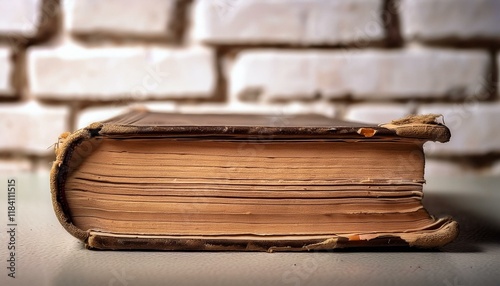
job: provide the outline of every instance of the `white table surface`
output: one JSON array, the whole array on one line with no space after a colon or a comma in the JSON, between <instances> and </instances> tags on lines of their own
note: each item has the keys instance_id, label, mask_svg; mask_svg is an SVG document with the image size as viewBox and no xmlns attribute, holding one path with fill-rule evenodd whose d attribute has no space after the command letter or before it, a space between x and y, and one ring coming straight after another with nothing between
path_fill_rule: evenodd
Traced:
<instances>
[{"instance_id":1,"label":"white table surface","mask_svg":"<svg viewBox=\"0 0 500 286\"><path fill-rule=\"evenodd\" d=\"M7 247L7 176L1 176L0 221L1 234L0 239L0 285L205 285L209 284L224 285L439 285L448 286L471 285L500 285L500 178L481 179L453 178L444 178L437 180L429 180L425 188L424 206L434 215L451 214L459 223L462 230L457 240L439 250L421 251L404 249L386 250L381 249L357 251L347 250L331 252L285 253L201 252L106 251L92 251L84 249L82 244L63 229L55 217L50 200L48 173L11 175L17 180L17 244L16 279L9 278L7 267L8 252Z\"/></svg>"}]
</instances>

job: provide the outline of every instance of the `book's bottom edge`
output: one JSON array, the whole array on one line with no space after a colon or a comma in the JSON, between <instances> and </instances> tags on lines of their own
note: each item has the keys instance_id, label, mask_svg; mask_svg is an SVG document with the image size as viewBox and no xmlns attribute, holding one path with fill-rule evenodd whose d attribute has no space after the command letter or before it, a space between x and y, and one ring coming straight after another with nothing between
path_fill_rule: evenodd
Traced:
<instances>
[{"instance_id":1,"label":"book's bottom edge","mask_svg":"<svg viewBox=\"0 0 500 286\"><path fill-rule=\"evenodd\" d=\"M258 238L260 239L227 237L187 237L113 234L94 231L90 231L88 237L85 242L86 248L98 250L149 250L172 251L265 251L269 252L284 251L300 251L329 250L349 248L382 247L400 247L433 248L441 247L455 239L458 234L458 223L449 218L444 218L436 221L432 229L414 231L387 233L359 233L324 236L316 238L309 236L296 235L292 238L275 239Z\"/></svg>"}]
</instances>

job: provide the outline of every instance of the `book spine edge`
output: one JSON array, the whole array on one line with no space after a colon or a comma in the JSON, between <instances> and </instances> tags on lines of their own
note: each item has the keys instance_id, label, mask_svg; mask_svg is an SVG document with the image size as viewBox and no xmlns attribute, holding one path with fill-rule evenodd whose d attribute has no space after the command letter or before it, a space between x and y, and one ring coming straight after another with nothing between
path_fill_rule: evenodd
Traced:
<instances>
[{"instance_id":1,"label":"book spine edge","mask_svg":"<svg viewBox=\"0 0 500 286\"><path fill-rule=\"evenodd\" d=\"M88 127L78 130L61 140L61 136L55 150L56 154L56 159L53 163L50 174L50 182L51 198L55 215L62 226L73 236L85 243L88 241L89 233L75 226L72 222L70 214L65 201L64 187L69 168L68 166L68 162L71 158L71 154L75 146L84 141L88 140L96 135L102 127L102 123L93 123Z\"/></svg>"}]
</instances>

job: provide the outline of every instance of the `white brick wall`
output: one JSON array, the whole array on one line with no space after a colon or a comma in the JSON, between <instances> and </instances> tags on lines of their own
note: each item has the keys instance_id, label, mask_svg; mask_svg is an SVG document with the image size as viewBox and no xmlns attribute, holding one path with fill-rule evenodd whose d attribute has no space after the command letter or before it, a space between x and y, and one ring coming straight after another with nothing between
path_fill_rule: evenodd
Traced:
<instances>
[{"instance_id":1,"label":"white brick wall","mask_svg":"<svg viewBox=\"0 0 500 286\"><path fill-rule=\"evenodd\" d=\"M167 28L172 18L175 6L175 1L171 0L143 0L139 1L133 0L64 0L63 5L65 17L65 28L71 32L88 34L95 33L125 34L143 36L154 36L163 37L167 36Z\"/></svg>"},{"instance_id":2,"label":"white brick wall","mask_svg":"<svg viewBox=\"0 0 500 286\"><path fill-rule=\"evenodd\" d=\"M21 36L32 37L36 34L42 13L40 8L41 6L42 0L0 0L0 35L13 36Z\"/></svg>"},{"instance_id":3,"label":"white brick wall","mask_svg":"<svg viewBox=\"0 0 500 286\"><path fill-rule=\"evenodd\" d=\"M402 31L405 37L410 38L416 38L426 40L441 40L449 38L462 39L472 39L479 38L496 40L500 39L500 1L495 0L407 0L401 0L401 21Z\"/></svg>"},{"instance_id":4,"label":"white brick wall","mask_svg":"<svg viewBox=\"0 0 500 286\"><path fill-rule=\"evenodd\" d=\"M57 142L58 136L62 133L69 130L67 123L69 119L69 109L66 107L50 107L39 104L35 102L29 102L21 104L4 104L0 105L0 132L1 136L0 145L0 152L22 152L37 155L42 155L53 154L53 149L51 145Z\"/></svg>"},{"instance_id":5,"label":"white brick wall","mask_svg":"<svg viewBox=\"0 0 500 286\"><path fill-rule=\"evenodd\" d=\"M160 47L134 47L98 48L85 48L71 45L58 48L40 48L36 47L28 49L28 72L31 93L38 97L60 100L106 100L127 99L142 100L148 98L207 97L212 95L215 85L215 72L213 52L204 48L177 49Z\"/></svg>"},{"instance_id":6,"label":"white brick wall","mask_svg":"<svg viewBox=\"0 0 500 286\"><path fill-rule=\"evenodd\" d=\"M10 58L11 57L11 53L9 49L5 47L0 47L0 96L3 96L8 95L12 93L11 80L13 65Z\"/></svg>"},{"instance_id":7,"label":"white brick wall","mask_svg":"<svg viewBox=\"0 0 500 286\"><path fill-rule=\"evenodd\" d=\"M387 103L381 104L367 103L358 104L350 105L347 109L344 116L344 120L361 122L375 124L379 124L388 123L396 119L404 117L412 113L412 106L403 104L393 104Z\"/></svg>"},{"instance_id":8,"label":"white brick wall","mask_svg":"<svg viewBox=\"0 0 500 286\"><path fill-rule=\"evenodd\" d=\"M418 113L423 114L430 113L443 114L445 124L451 129L451 141L445 144L437 143L426 143L426 153L433 155L437 154L442 155L481 155L500 151L500 124L500 103L492 103L471 102L451 105L439 104L422 106L418 109Z\"/></svg>"},{"instance_id":9,"label":"white brick wall","mask_svg":"<svg viewBox=\"0 0 500 286\"><path fill-rule=\"evenodd\" d=\"M375 100L397 98L440 98L459 95L463 97L483 92L481 85L484 81L490 64L487 52L474 50L461 51L444 49L411 49L386 51L382 50L364 50L352 53L345 51L298 51L256 50L242 52L238 55L230 72L230 93L233 99L253 97L258 94L266 100L298 98L311 99L318 93L327 98L337 98L349 95L355 98Z\"/></svg>"},{"instance_id":10,"label":"white brick wall","mask_svg":"<svg viewBox=\"0 0 500 286\"><path fill-rule=\"evenodd\" d=\"M195 2L193 18L198 20L194 22L192 34L195 40L213 43L248 43L319 44L332 44L351 43L359 41L371 41L384 39L384 32L380 18L382 7L382 0L348 0L326 1L304 0L200 0Z\"/></svg>"}]
</instances>

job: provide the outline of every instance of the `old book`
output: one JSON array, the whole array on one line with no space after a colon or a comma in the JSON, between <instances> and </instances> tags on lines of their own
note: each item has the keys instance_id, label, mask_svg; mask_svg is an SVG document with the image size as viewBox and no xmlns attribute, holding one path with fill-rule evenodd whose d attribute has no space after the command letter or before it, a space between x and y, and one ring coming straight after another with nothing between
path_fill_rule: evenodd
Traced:
<instances>
[{"instance_id":1,"label":"old book","mask_svg":"<svg viewBox=\"0 0 500 286\"><path fill-rule=\"evenodd\" d=\"M67 231L93 249L216 250L287 251L373 246L410 246L426 248L439 247L451 241L458 235L458 224L450 218L434 218L422 206L424 171L423 144L427 141L447 142L451 136L448 128L437 122L435 115L409 117L379 126L334 120L319 116L194 115L167 114L136 110L92 125L60 138L51 175L53 205L58 218Z\"/></svg>"}]
</instances>

